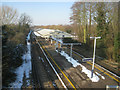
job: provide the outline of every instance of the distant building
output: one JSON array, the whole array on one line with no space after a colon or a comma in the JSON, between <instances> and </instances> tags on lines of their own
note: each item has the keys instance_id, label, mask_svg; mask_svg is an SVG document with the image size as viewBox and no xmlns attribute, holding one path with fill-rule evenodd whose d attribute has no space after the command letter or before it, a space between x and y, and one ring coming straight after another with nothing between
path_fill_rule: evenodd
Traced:
<instances>
[{"instance_id":1,"label":"distant building","mask_svg":"<svg viewBox=\"0 0 120 90\"><path fill-rule=\"evenodd\" d=\"M66 38L73 38L74 36L70 34L59 30L48 29L44 29L38 28L40 29L36 29L35 28L34 33L36 36L41 36L43 38L51 38L55 39Z\"/></svg>"}]
</instances>

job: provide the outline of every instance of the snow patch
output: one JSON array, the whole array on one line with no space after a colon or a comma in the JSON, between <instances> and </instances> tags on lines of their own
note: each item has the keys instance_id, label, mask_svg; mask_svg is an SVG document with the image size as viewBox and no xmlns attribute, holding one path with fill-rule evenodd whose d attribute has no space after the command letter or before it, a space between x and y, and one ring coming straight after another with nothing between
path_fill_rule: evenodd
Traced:
<instances>
[{"instance_id":1,"label":"snow patch","mask_svg":"<svg viewBox=\"0 0 120 90\"><path fill-rule=\"evenodd\" d=\"M69 62L74 66L72 67L77 67L78 65L82 67L82 73L83 71L86 75L87 73L87 75L90 79L92 82L98 82L99 81L99 77L95 74L93 72L93 78L91 78L91 71L89 70L84 66L78 62L76 61L78 60L75 60L72 58L67 54L63 51L61 51L60 54L65 57L68 61Z\"/></svg>"},{"instance_id":2,"label":"snow patch","mask_svg":"<svg viewBox=\"0 0 120 90\"><path fill-rule=\"evenodd\" d=\"M57 52L58 54L58 50L54 50Z\"/></svg>"},{"instance_id":3,"label":"snow patch","mask_svg":"<svg viewBox=\"0 0 120 90\"><path fill-rule=\"evenodd\" d=\"M99 77L95 74L93 72L93 77L91 79L91 71L89 70L84 66L80 64L80 65L82 68L82 73L83 71L86 75L87 73L87 75L90 79L92 82L98 82L99 81Z\"/></svg>"},{"instance_id":4,"label":"snow patch","mask_svg":"<svg viewBox=\"0 0 120 90\"><path fill-rule=\"evenodd\" d=\"M105 77L100 74L101 73L96 72L95 73L103 79L105 79Z\"/></svg>"},{"instance_id":5,"label":"snow patch","mask_svg":"<svg viewBox=\"0 0 120 90\"><path fill-rule=\"evenodd\" d=\"M30 33L32 32L30 32L27 37L27 44L28 51L22 56L23 62L23 64L19 67L17 68L15 72L17 76L17 78L15 82L10 84L12 87L13 88L21 88L22 84L23 86L23 82L24 72L26 77L27 78L29 79L30 78L29 74L31 73L31 68L32 70L31 65L31 46L30 42L28 42L29 39L30 41ZM27 80L27 84L29 87L30 83L30 80Z\"/></svg>"},{"instance_id":6,"label":"snow patch","mask_svg":"<svg viewBox=\"0 0 120 90\"><path fill-rule=\"evenodd\" d=\"M33 33L37 36L41 36L39 33L35 32Z\"/></svg>"},{"instance_id":7,"label":"snow patch","mask_svg":"<svg viewBox=\"0 0 120 90\"><path fill-rule=\"evenodd\" d=\"M27 40L31 40L30 39L31 30L28 34L27 39Z\"/></svg>"},{"instance_id":8,"label":"snow patch","mask_svg":"<svg viewBox=\"0 0 120 90\"><path fill-rule=\"evenodd\" d=\"M68 62L72 63L73 67L76 67L81 64L79 63L75 60L72 58L67 54L63 51L61 51L60 54L65 57L68 61Z\"/></svg>"},{"instance_id":9,"label":"snow patch","mask_svg":"<svg viewBox=\"0 0 120 90\"><path fill-rule=\"evenodd\" d=\"M41 57L37 57L40 59L41 59Z\"/></svg>"}]
</instances>

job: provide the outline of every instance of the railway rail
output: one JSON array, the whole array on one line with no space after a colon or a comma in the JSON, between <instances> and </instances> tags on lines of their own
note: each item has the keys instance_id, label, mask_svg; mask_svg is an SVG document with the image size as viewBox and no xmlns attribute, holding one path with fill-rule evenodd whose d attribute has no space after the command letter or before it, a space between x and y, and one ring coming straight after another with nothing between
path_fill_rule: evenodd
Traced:
<instances>
[{"instance_id":1,"label":"railway rail","mask_svg":"<svg viewBox=\"0 0 120 90\"><path fill-rule=\"evenodd\" d=\"M66 85L64 83L59 75L51 63L44 51L38 41L37 42L39 46L46 58L52 68L59 79L63 86L63 87L67 89Z\"/></svg>"},{"instance_id":2,"label":"railway rail","mask_svg":"<svg viewBox=\"0 0 120 90\"><path fill-rule=\"evenodd\" d=\"M53 57L49 54L49 55L54 62L53 64L55 64L60 71L62 75L60 75L61 77L64 76L71 85L72 87L71 88L77 89L75 88L80 88L78 84L77 86L77 84L73 78L72 79L71 74L67 73L65 70L63 65L61 65L63 64L59 65L54 61ZM44 42L44 41L41 41L42 45L44 45L49 44ZM46 47L43 47L47 53L49 52L44 48ZM61 70L61 68L62 68L62 69ZM73 85L73 83L74 83L74 84ZM69 86L69 88L70 88L70 87Z\"/></svg>"},{"instance_id":3,"label":"railway rail","mask_svg":"<svg viewBox=\"0 0 120 90\"><path fill-rule=\"evenodd\" d=\"M47 41L46 43L45 39L37 38L36 37L36 41L39 46L39 47L44 55L48 63L52 65L49 67L54 67L53 72L54 70L55 69L59 76L58 78L60 77L62 81L61 83L63 82L65 85L67 90L67 88L73 88L75 89L80 88L84 88L84 87L88 88L92 87L90 88L95 88L96 86L95 87L93 82L92 84L91 81L86 74L81 72L82 70L80 69L83 69L79 66L75 67L72 67L72 66L67 69L66 69L65 65L62 65L60 60L56 59L56 57L54 57L55 55L54 56L51 50L53 50L53 52L58 53L54 51L54 47L50 45L51 44ZM74 51L73 50L73 54L80 58L81 58L85 57L83 56L78 53ZM99 83L98 87L102 85L101 84L103 83ZM103 73L107 73L107 71L103 71ZM61 55L56 55L59 56L61 57L59 58L62 58ZM62 86L65 88L63 84ZM91 66L89 65L88 65L89 67ZM106 79L109 80L109 78ZM103 87L104 87L106 86L101 86ZM59 64L58 62L59 60ZM102 82L101 80L100 82ZM53 49L50 49L51 48ZM64 60L65 62L65 59ZM109 81L108 82L109 84ZM87 85L89 86L86 86Z\"/></svg>"},{"instance_id":4,"label":"railway rail","mask_svg":"<svg viewBox=\"0 0 120 90\"><path fill-rule=\"evenodd\" d=\"M50 55L48 55L48 52L45 50L45 48L42 46L42 43L38 42L38 40L35 37L36 43L39 47L40 48L40 52L37 53L40 53L42 55L43 54L44 55L44 58L45 60L43 61L41 60L42 62L38 62L44 64L44 68L46 68L46 71L49 71L49 70L47 70L47 69L52 68L52 71L54 71L55 75L57 76L58 79L59 79L59 82L57 81L59 83L59 85L55 85L57 83L54 81L55 79L53 79L54 77L52 77L52 75L49 75L50 76L50 80L52 80L52 84L54 84L54 88L58 88L58 86L59 86L59 88L63 88L67 90L68 87L66 85L65 83L66 83L66 81L63 81L63 77L62 76L65 76L65 77L68 81L72 87L71 88L75 88L69 79L67 77L64 73L60 68L59 66L54 67L53 65L49 59L54 59ZM59 71L56 70L56 67L57 67L57 69L59 69ZM59 86L60 84L61 83L62 86L61 87ZM49 67L46 67L46 65L49 65ZM61 72L61 74L58 74L58 72ZM55 65L55 62L54 62ZM43 69L40 69L43 70ZM46 63L48 63L46 64ZM51 73L51 71L50 72ZM63 74L61 75L61 74ZM41 52L41 53L40 52ZM42 57L43 57L43 56ZM47 62L46 61L47 61ZM43 62L44 62L44 63ZM46 63L45 63L46 62ZM41 68L41 67L40 67ZM61 70L61 71L60 70ZM61 77L62 77L62 78ZM52 79L53 79L53 80ZM41 82L41 81L40 81ZM59 83L60 82L60 83ZM65 82L65 83L64 82ZM42 87L43 87L43 86Z\"/></svg>"},{"instance_id":5,"label":"railway rail","mask_svg":"<svg viewBox=\"0 0 120 90\"><path fill-rule=\"evenodd\" d=\"M106 71L111 73L115 75L116 77L120 76L120 74L118 70L119 69L116 69L107 65L107 64L99 61L103 60L105 59L101 57L96 55L96 65L100 67L105 69ZM79 50L78 47L74 47L73 49L73 53L77 54L78 55L82 58L86 57L80 54L81 52L77 50ZM69 48L69 47L68 46L68 48Z\"/></svg>"},{"instance_id":6,"label":"railway rail","mask_svg":"<svg viewBox=\"0 0 120 90\"><path fill-rule=\"evenodd\" d=\"M105 74L116 81L116 82L120 83L120 77L112 72L101 66L96 63L95 64L95 69L97 69ZM80 59L85 58L84 56L73 50L73 53L74 55L79 57ZM92 62L89 62L88 60L87 64L92 65ZM70 52L70 51L69 50L69 52Z\"/></svg>"},{"instance_id":7,"label":"railway rail","mask_svg":"<svg viewBox=\"0 0 120 90\"><path fill-rule=\"evenodd\" d=\"M97 69L102 72L104 73L119 83L120 83L120 77L114 73L101 66L96 63L95 64L95 69ZM84 56L73 50L73 55L74 55L78 57L82 60L82 58L86 58ZM86 63L92 66L92 62L91 61L87 61ZM68 46L69 51L70 53L70 48Z\"/></svg>"},{"instance_id":8,"label":"railway rail","mask_svg":"<svg viewBox=\"0 0 120 90\"><path fill-rule=\"evenodd\" d=\"M33 88L42 88L41 85L40 81L37 74L39 72L36 71L36 67L34 63L33 62L32 60L32 72L34 73L33 76L34 79Z\"/></svg>"},{"instance_id":9,"label":"railway rail","mask_svg":"<svg viewBox=\"0 0 120 90\"><path fill-rule=\"evenodd\" d=\"M51 82L50 77L48 76L48 73L46 72L45 67L42 62L41 59L39 59L39 57L34 57L34 56L32 56L33 58L32 58L32 70L33 70L34 85L35 84L34 88L48 88L51 87L51 88L54 88ZM34 52L31 53L34 53L36 56L39 56L38 53L34 51ZM33 48L36 50L36 47ZM44 84L43 82L45 82ZM35 44L34 44L35 45ZM33 45L32 46L33 46ZM33 51L33 50L32 50Z\"/></svg>"},{"instance_id":10,"label":"railway rail","mask_svg":"<svg viewBox=\"0 0 120 90\"><path fill-rule=\"evenodd\" d=\"M45 45L49 43L45 43L43 39L43 42L41 39L40 42L42 46L42 47L44 50L48 57L50 57L50 59L51 59L53 63L52 64L59 70L57 71L62 73L59 75L63 78L61 79L64 79L65 85L67 82L67 87L70 88L75 88L73 89L80 88L79 86L78 88L78 86L75 82L71 77L71 75L67 73L64 69L62 65L58 65L54 60L54 59L47 50L44 46ZM62 68L62 69L61 70L61 68ZM67 80L67 81L66 82L66 80ZM73 83L74 83L74 84L73 85ZM69 87L69 85L70 85L70 86Z\"/></svg>"},{"instance_id":11,"label":"railway rail","mask_svg":"<svg viewBox=\"0 0 120 90\"><path fill-rule=\"evenodd\" d=\"M64 77L67 77L73 84L76 90L76 88L84 88L85 87L84 84L86 83L90 83L90 79L87 77L88 76L83 73L81 73L81 67L77 66L79 67L74 68L71 66L72 67L68 70L63 69L66 68L61 64L57 62L54 63L58 63L59 66L58 67L62 68L62 72L67 76ZM49 43L44 40L45 39L42 40L39 39L40 42L42 42L42 45L46 46L50 45L48 44ZM51 57L53 58L51 54L47 55ZM89 86L86 86L86 88L89 88ZM50 47L51 46L49 46L49 47ZM45 47L44 46L44 48L45 48ZM47 50L47 52L48 52L48 51ZM50 52L49 51L49 53L50 53ZM61 75L61 77L62 77L62 76ZM80 83L81 82L83 83ZM66 85L67 85L67 84L66 83ZM82 87L82 85L83 85L83 86ZM68 87L69 87L69 86L68 85ZM72 88L73 88L73 87L72 86ZM94 88L95 88L95 87L94 86Z\"/></svg>"},{"instance_id":12,"label":"railway rail","mask_svg":"<svg viewBox=\"0 0 120 90\"><path fill-rule=\"evenodd\" d=\"M47 61L46 63L45 57L42 56L42 51L39 51L41 50L37 48L39 47L36 43L37 42L33 42L34 44L33 43L32 48L34 45L34 50L31 51L35 51L31 53L33 53L36 55L31 57L33 57L32 60L32 67L33 73L34 83L33 87L34 86L33 88L41 88L39 89L46 88L50 88L55 89L53 88L58 88L58 85L61 89L62 87L58 80L54 80L57 78L52 69L51 69L49 64L48 63ZM38 52L35 52L36 50ZM56 84L57 82L57 86Z\"/></svg>"}]
</instances>

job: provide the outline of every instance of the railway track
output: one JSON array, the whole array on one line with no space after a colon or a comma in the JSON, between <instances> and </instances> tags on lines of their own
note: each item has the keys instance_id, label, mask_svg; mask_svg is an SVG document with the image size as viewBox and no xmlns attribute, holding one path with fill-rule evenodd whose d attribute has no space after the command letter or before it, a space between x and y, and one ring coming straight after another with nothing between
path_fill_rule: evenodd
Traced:
<instances>
[{"instance_id":1,"label":"railway track","mask_svg":"<svg viewBox=\"0 0 120 90\"><path fill-rule=\"evenodd\" d=\"M116 81L116 82L120 83L120 77L114 73L108 70L100 65L96 63L95 64L95 69L96 69L104 73L108 76ZM80 58L81 60L82 63L82 59L85 58L84 56L73 50L73 55L74 55ZM93 62L90 61L86 62L87 64L92 65L92 63ZM67 46L68 50L67 48L68 52L70 52L70 48L68 47Z\"/></svg>"},{"instance_id":2,"label":"railway track","mask_svg":"<svg viewBox=\"0 0 120 90\"><path fill-rule=\"evenodd\" d=\"M40 81L37 74L39 73L36 71L36 67L33 61L32 62L32 70L34 82L33 83L33 88L42 88Z\"/></svg>"},{"instance_id":3,"label":"railway track","mask_svg":"<svg viewBox=\"0 0 120 90\"><path fill-rule=\"evenodd\" d=\"M33 84L33 88L42 88L42 87L41 83L37 74L38 74L38 73L35 61L33 58L35 57L33 56L35 55L31 54L32 60L31 58L32 66L32 70ZM32 37L31 40L32 38L31 42L32 40L31 45L31 49L35 48L32 46L36 43L34 43ZM34 53L32 49L31 53Z\"/></svg>"},{"instance_id":4,"label":"railway track","mask_svg":"<svg viewBox=\"0 0 120 90\"><path fill-rule=\"evenodd\" d=\"M35 56L31 56L33 57L32 60L32 68L33 72L34 84L34 88L41 88L39 89L46 88L54 88L52 89L57 88L56 85L53 81L54 78L50 76L50 73L48 71L49 68L46 67L49 67L49 63L48 65L45 61L43 64L43 60L46 61L42 57L40 52L37 45L34 44L36 44L35 41L33 45L32 43L32 47L34 47L31 49L35 49L31 51L35 51L31 53L34 53ZM51 73L53 73L52 70Z\"/></svg>"},{"instance_id":5,"label":"railway track","mask_svg":"<svg viewBox=\"0 0 120 90\"><path fill-rule=\"evenodd\" d=\"M108 72L112 74L115 74L113 75L119 78L118 76L120 76L120 74L118 70L119 69L114 69L114 68L109 66L106 64L102 62L99 61L103 60L105 59L96 55L96 65L102 68L103 68ZM77 46L75 47L73 47L73 54L75 54L79 55L79 56L81 59L85 57L86 56L84 56L79 53L81 52L77 50L79 50ZM70 47L66 47L69 49L70 49Z\"/></svg>"},{"instance_id":6,"label":"railway track","mask_svg":"<svg viewBox=\"0 0 120 90\"><path fill-rule=\"evenodd\" d=\"M77 86L77 84L75 83L71 77L64 69L62 65L60 65L59 66L56 64L56 62L53 61L51 61L53 66L57 69L58 72L60 72L60 74L59 74L64 83L64 81L67 87L67 88L74 88L75 90L76 88L81 88ZM41 43L44 47L45 45L49 45L49 43L46 43L44 42L44 39L41 39L41 40L39 39ZM51 56L51 55L47 55L47 56ZM53 57L51 57L53 59ZM62 70L61 70L62 67ZM73 85L74 82L74 85ZM44 48L45 49L45 48ZM67 80L66 80L67 79ZM75 85L75 86L74 85Z\"/></svg>"},{"instance_id":7,"label":"railway track","mask_svg":"<svg viewBox=\"0 0 120 90\"><path fill-rule=\"evenodd\" d=\"M120 80L120 77L115 74L109 71L110 71L100 66L101 65L95 64L95 68L99 73L102 73L113 79L113 80L115 80L119 85L120 81L119 80ZM79 71L78 73L75 73L78 74L79 77L80 77L81 79L85 81L84 79L86 79L89 82L90 79L85 74L81 74L80 68L76 68L78 72ZM79 84L76 84L76 80L75 81L73 77L74 75L72 75L71 73L66 73L66 71L64 71L66 75L69 76L69 78L71 78L71 81L74 83L74 85L76 85L76 87L79 87ZM79 57L80 59L84 58L84 56L74 51L73 51L73 54L74 54ZM89 64L88 66L90 68L91 66L89 66L89 65L92 65L92 62L87 62ZM63 67L62 65L60 67ZM47 42L47 44L49 43ZM78 73L79 73L79 74ZM72 78L71 78L72 77Z\"/></svg>"},{"instance_id":8,"label":"railway track","mask_svg":"<svg viewBox=\"0 0 120 90\"><path fill-rule=\"evenodd\" d=\"M96 84L95 86L94 82L93 84L86 74L81 72L82 70L82 68L80 66L74 67L72 65L66 69L66 65L61 64L62 62L62 58L65 60L65 58L60 55L55 54L57 55L54 54L58 52L55 52L54 49L54 45L52 46L51 47L50 42L45 40L46 39L37 38L37 42L41 45L40 46L43 50L45 54L44 56L45 56L49 59L48 63L50 61L51 63L54 67L58 73L62 80L68 89L69 88L75 88L73 89L82 88L92 88L101 87L101 86L105 88L105 85L113 84L116 85L116 83L114 82L110 82L113 81L108 78L110 77L106 77L106 80L109 82L104 82L107 84L102 83L105 81L103 80L98 81L101 82ZM85 56L80 55L75 55L78 57L80 58L78 59L81 59ZM86 66L90 68L92 66L88 65ZM102 74L101 71L95 70L97 71ZM59 57L57 58L56 56L60 56L60 58ZM103 73L104 75L105 70ZM53 52L51 51L52 49L53 51ZM74 54L76 54L75 52Z\"/></svg>"},{"instance_id":9,"label":"railway track","mask_svg":"<svg viewBox=\"0 0 120 90\"><path fill-rule=\"evenodd\" d=\"M64 83L60 77L59 76L57 72L56 72L54 67L50 65L53 65L51 64L50 64L48 60L49 60L42 49L41 48L40 44L38 42L34 42L33 46L35 46L33 47L37 49L34 49L38 52L34 53L36 52L33 53L38 57L34 57L34 62L32 62L36 65L35 66L33 66L34 72L37 73L33 75L36 76L40 77L38 78L36 77L34 81L36 82L34 83L38 83L41 85L38 87L47 88L53 88L51 89L59 88L63 88L67 89L67 88L64 84ZM39 66L37 66L38 62L39 64ZM35 58L37 58L36 60L35 62ZM36 67L36 69L34 69L34 67ZM39 72L38 70L39 68ZM40 55L37 55L38 54Z\"/></svg>"},{"instance_id":10,"label":"railway track","mask_svg":"<svg viewBox=\"0 0 120 90\"><path fill-rule=\"evenodd\" d=\"M83 73L81 73L80 68L79 66L75 68L72 68L72 66L69 70L65 70L64 66L61 64L59 64L59 67L63 69L62 70L69 79L73 84L75 87L76 88L83 88L85 87L81 85L85 85L83 84L90 81L90 79ZM41 40L39 39L42 43L42 44L46 46L49 45L49 47L52 45L47 44L49 43L44 40L45 39ZM81 84L79 83L82 82ZM52 48L52 47L51 46L51 48ZM52 55L51 54L51 56L52 56ZM56 61L56 63L57 63L57 62ZM54 66L54 63L53 64ZM61 75L61 77L62 77L62 76ZM63 80L64 80L64 79L63 78ZM68 85L68 87L69 87L69 86ZM88 88L89 88L89 87L88 86Z\"/></svg>"}]
</instances>

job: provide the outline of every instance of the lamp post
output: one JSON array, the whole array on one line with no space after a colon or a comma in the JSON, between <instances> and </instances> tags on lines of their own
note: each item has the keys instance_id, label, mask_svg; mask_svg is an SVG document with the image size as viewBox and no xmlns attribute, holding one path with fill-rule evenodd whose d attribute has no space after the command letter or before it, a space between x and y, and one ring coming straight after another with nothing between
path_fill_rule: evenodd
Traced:
<instances>
[{"instance_id":1,"label":"lamp post","mask_svg":"<svg viewBox=\"0 0 120 90\"><path fill-rule=\"evenodd\" d=\"M71 56L70 61L72 58L72 49L73 45L81 45L81 43L63 43L63 45L70 45L71 46L70 51L70 58Z\"/></svg>"},{"instance_id":2,"label":"lamp post","mask_svg":"<svg viewBox=\"0 0 120 90\"><path fill-rule=\"evenodd\" d=\"M90 37L90 39L94 39L94 47L93 58L93 62L91 74L91 79L93 76L94 67L95 59L95 55L96 43L96 39L100 39L102 37Z\"/></svg>"}]
</instances>

